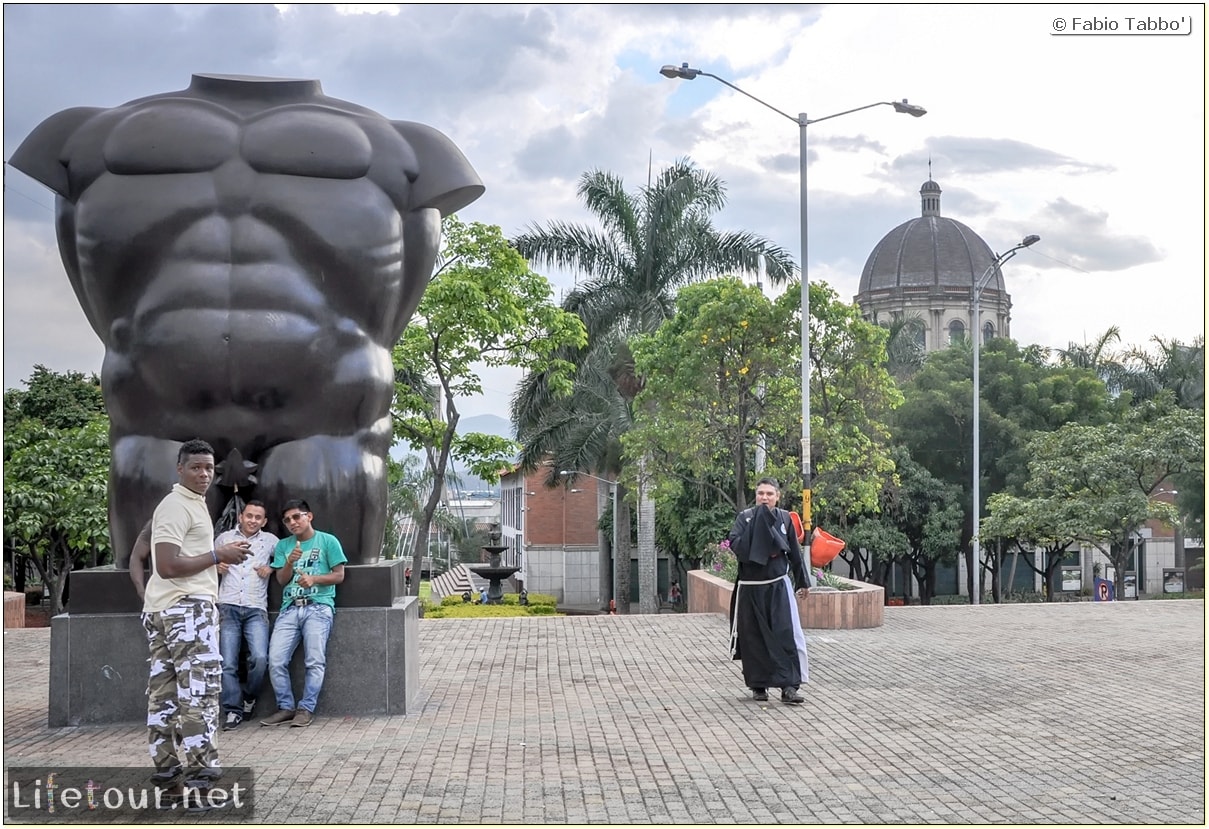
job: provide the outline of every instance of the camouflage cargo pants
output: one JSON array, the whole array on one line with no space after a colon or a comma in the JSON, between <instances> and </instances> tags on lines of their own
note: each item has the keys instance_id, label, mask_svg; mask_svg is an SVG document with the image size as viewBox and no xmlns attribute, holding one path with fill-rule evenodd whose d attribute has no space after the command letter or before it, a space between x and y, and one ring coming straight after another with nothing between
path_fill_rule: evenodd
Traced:
<instances>
[{"instance_id":1,"label":"camouflage cargo pants","mask_svg":"<svg viewBox=\"0 0 1209 829\"><path fill-rule=\"evenodd\" d=\"M171 777L184 770L188 779L203 768L217 771L219 763L214 741L219 719L222 666L219 643L219 618L215 601L189 596L162 611L141 615L149 643L148 726L149 748L158 776Z\"/></svg>"}]
</instances>

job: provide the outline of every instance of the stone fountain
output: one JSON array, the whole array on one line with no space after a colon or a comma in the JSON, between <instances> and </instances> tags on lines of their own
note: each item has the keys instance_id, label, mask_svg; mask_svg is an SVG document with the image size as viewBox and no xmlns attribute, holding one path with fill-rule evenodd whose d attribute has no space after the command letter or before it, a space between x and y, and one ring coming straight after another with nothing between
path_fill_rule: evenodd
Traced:
<instances>
[{"instance_id":1,"label":"stone fountain","mask_svg":"<svg viewBox=\"0 0 1209 829\"><path fill-rule=\"evenodd\" d=\"M502 581L517 572L521 568L514 566L506 566L501 564L501 553L509 547L499 544L501 533L498 524L492 524L489 536L491 543L480 548L489 555L489 563L468 566L468 569L489 582L487 597L487 604L501 604L503 595Z\"/></svg>"}]
</instances>

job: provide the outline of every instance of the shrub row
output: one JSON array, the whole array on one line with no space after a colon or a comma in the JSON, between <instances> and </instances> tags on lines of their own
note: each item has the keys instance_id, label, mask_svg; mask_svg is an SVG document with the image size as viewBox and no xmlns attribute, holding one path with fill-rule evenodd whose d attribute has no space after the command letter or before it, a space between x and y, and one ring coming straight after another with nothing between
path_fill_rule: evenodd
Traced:
<instances>
[{"instance_id":1,"label":"shrub row","mask_svg":"<svg viewBox=\"0 0 1209 829\"><path fill-rule=\"evenodd\" d=\"M424 610L424 619L441 618L491 618L537 616L550 616L557 615L553 605L532 605L527 607L513 604L487 605L468 603L444 604L438 606L426 606Z\"/></svg>"},{"instance_id":2,"label":"shrub row","mask_svg":"<svg viewBox=\"0 0 1209 829\"><path fill-rule=\"evenodd\" d=\"M553 610L557 604L557 599L553 594L530 593L527 595L529 607L547 606ZM460 593L443 597L440 604L444 607L453 606L459 606L467 604ZM504 606L519 606L519 594L510 593L503 596L502 601ZM472 592L472 604L477 603L477 596Z\"/></svg>"}]
</instances>

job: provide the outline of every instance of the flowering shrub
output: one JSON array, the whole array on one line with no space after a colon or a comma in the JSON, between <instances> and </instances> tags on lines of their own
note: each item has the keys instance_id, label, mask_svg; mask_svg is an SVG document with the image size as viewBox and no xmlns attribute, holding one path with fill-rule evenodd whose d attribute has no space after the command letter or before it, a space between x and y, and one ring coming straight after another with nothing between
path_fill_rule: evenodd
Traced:
<instances>
[{"instance_id":1,"label":"flowering shrub","mask_svg":"<svg viewBox=\"0 0 1209 829\"><path fill-rule=\"evenodd\" d=\"M738 564L735 554L731 551L729 539L723 541L706 545L702 559L702 568L710 574L728 581L733 581L737 578Z\"/></svg>"}]
</instances>

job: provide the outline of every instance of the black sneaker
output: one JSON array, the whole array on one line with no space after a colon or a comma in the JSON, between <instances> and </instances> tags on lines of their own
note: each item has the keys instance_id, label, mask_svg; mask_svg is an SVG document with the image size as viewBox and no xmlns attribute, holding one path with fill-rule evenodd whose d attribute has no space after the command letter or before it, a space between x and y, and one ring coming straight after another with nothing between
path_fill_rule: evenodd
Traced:
<instances>
[{"instance_id":1,"label":"black sneaker","mask_svg":"<svg viewBox=\"0 0 1209 829\"><path fill-rule=\"evenodd\" d=\"M793 688L787 688L782 690L781 701L786 704L801 704L805 702L805 698L798 693L797 689Z\"/></svg>"},{"instance_id":2,"label":"black sneaker","mask_svg":"<svg viewBox=\"0 0 1209 829\"><path fill-rule=\"evenodd\" d=\"M228 711L225 716L223 727L223 731L228 731L233 730L242 724L243 720L243 715L237 711Z\"/></svg>"},{"instance_id":3,"label":"black sneaker","mask_svg":"<svg viewBox=\"0 0 1209 829\"><path fill-rule=\"evenodd\" d=\"M256 705L256 698L250 698L244 700L242 704L244 717L250 719L254 713Z\"/></svg>"},{"instance_id":4,"label":"black sneaker","mask_svg":"<svg viewBox=\"0 0 1209 829\"><path fill-rule=\"evenodd\" d=\"M758 701L768 701L769 697L766 689L753 689L753 700Z\"/></svg>"}]
</instances>

